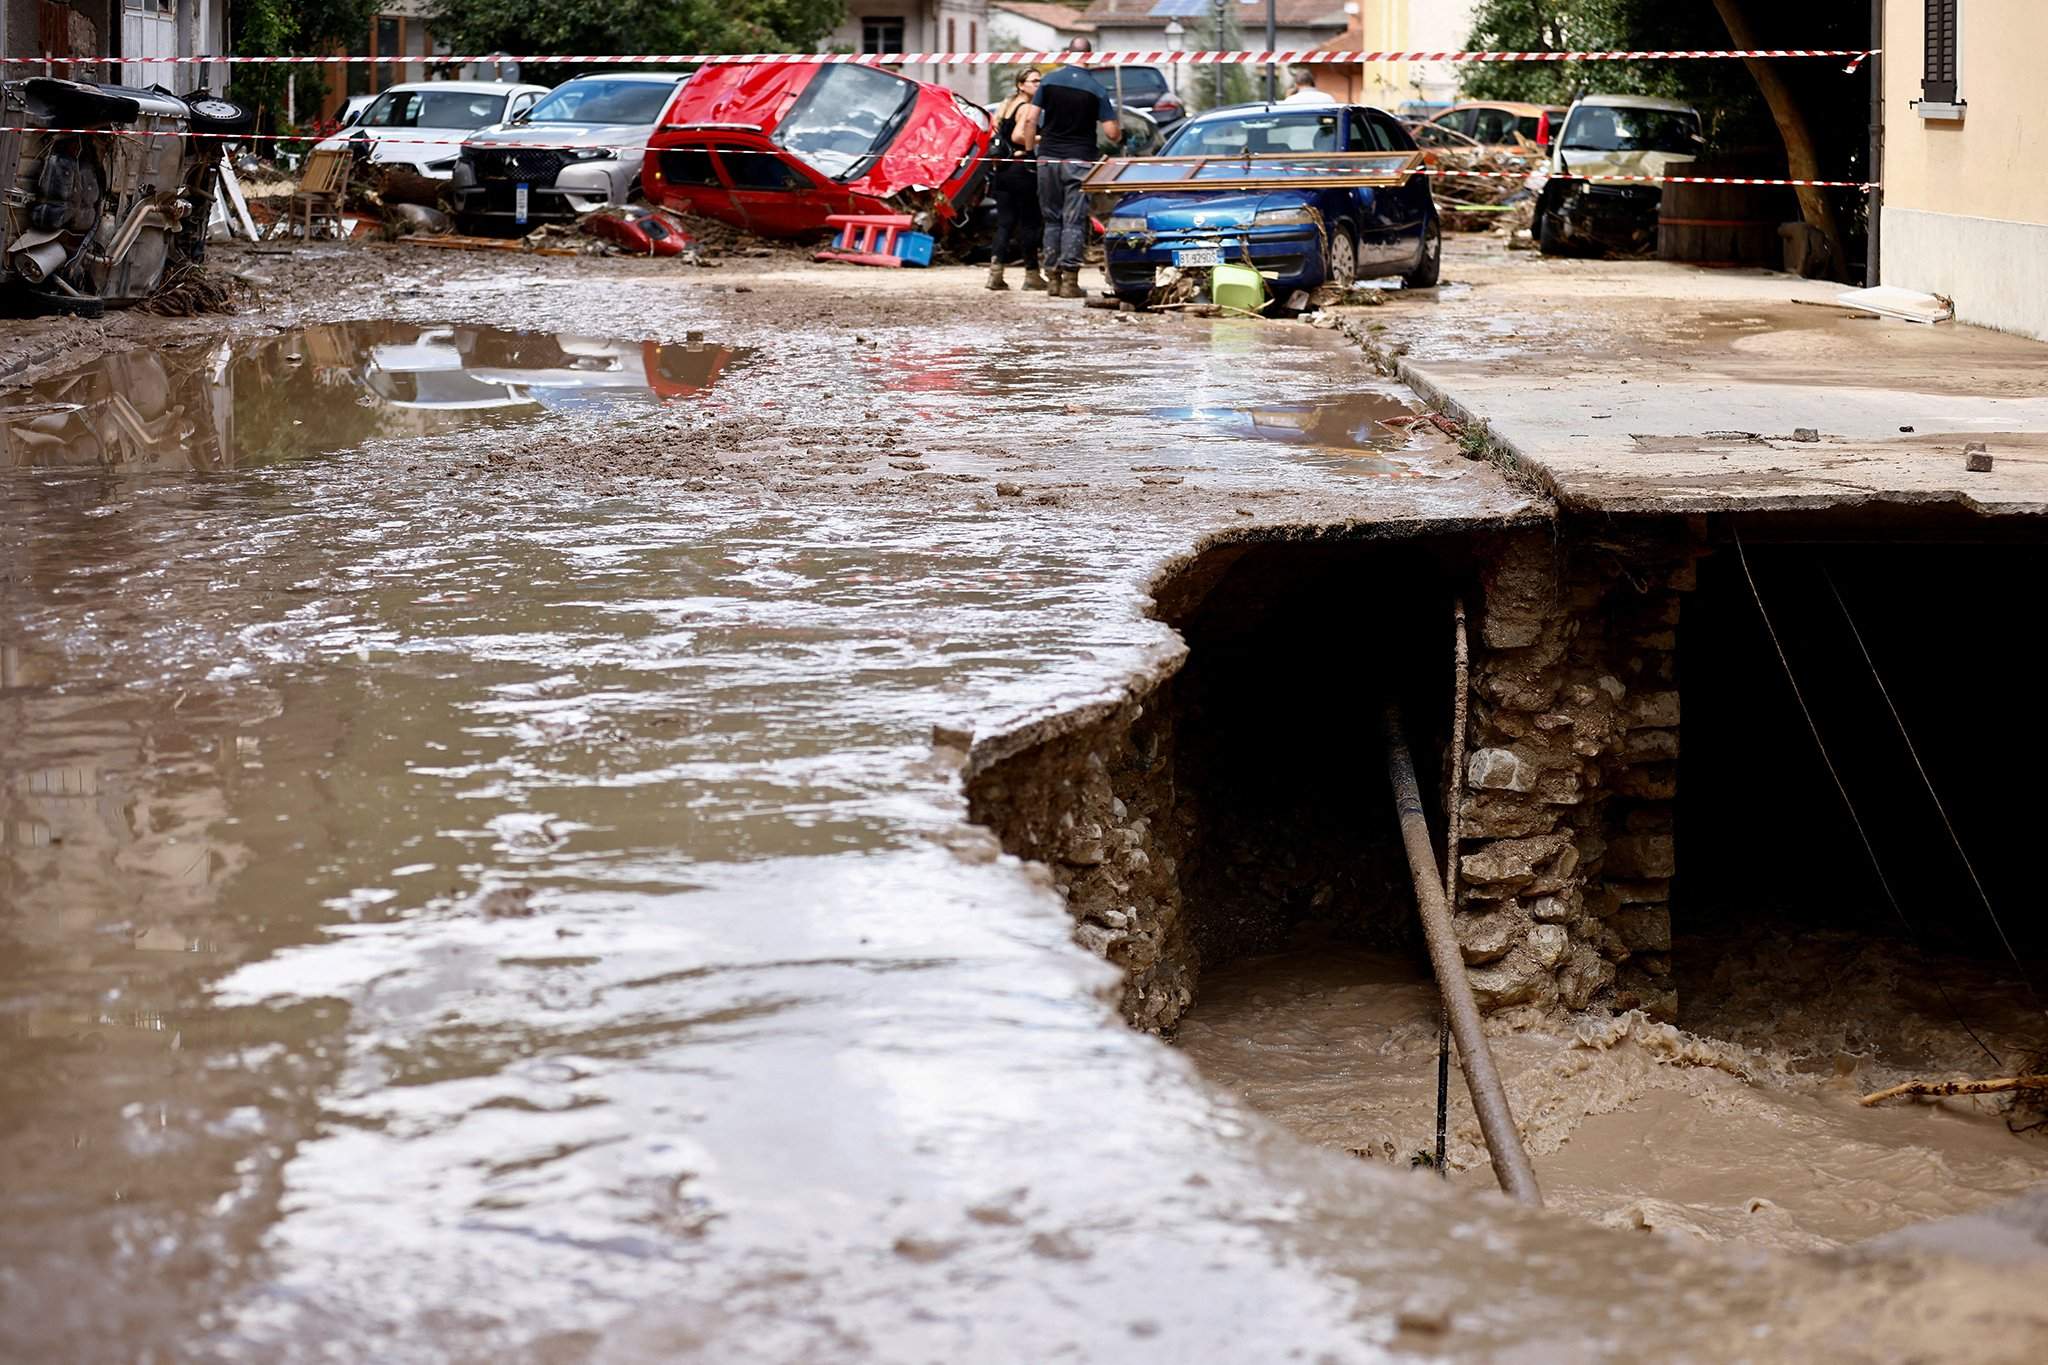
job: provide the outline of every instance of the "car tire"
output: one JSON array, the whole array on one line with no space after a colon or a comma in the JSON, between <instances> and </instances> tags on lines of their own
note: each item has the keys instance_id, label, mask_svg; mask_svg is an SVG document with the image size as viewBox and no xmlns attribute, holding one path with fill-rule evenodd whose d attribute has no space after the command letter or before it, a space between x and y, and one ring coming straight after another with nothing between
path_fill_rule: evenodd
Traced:
<instances>
[{"instance_id":1,"label":"car tire","mask_svg":"<svg viewBox=\"0 0 2048 1365\"><path fill-rule=\"evenodd\" d=\"M1420 259L1415 267L1403 275L1404 287L1415 289L1436 287L1440 280L1442 253L1442 231L1440 217L1432 211L1425 221Z\"/></svg>"},{"instance_id":2,"label":"car tire","mask_svg":"<svg viewBox=\"0 0 2048 1365\"><path fill-rule=\"evenodd\" d=\"M1546 194L1538 203L1534 225L1534 233L1539 253L1546 256L1559 256L1565 254L1566 249L1557 216L1554 199Z\"/></svg>"},{"instance_id":3,"label":"car tire","mask_svg":"<svg viewBox=\"0 0 2048 1365\"><path fill-rule=\"evenodd\" d=\"M13 295L24 317L73 317L96 319L103 316L106 308L105 301L97 297L75 297L64 294L25 289Z\"/></svg>"},{"instance_id":4,"label":"car tire","mask_svg":"<svg viewBox=\"0 0 2048 1365\"><path fill-rule=\"evenodd\" d=\"M1338 224L1330 234L1324 264L1324 284L1346 289L1358 278L1359 259L1357 239L1349 225Z\"/></svg>"},{"instance_id":5,"label":"car tire","mask_svg":"<svg viewBox=\"0 0 2048 1365\"><path fill-rule=\"evenodd\" d=\"M189 112L191 132L220 135L235 135L249 132L255 124L255 113L238 103L211 94L201 94L184 101Z\"/></svg>"}]
</instances>

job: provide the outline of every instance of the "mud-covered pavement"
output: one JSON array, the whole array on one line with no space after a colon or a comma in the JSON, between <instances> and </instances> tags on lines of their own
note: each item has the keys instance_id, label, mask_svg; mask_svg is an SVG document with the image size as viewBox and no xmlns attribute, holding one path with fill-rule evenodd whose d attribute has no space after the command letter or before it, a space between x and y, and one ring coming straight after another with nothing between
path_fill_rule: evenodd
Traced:
<instances>
[{"instance_id":1,"label":"mud-covered pavement","mask_svg":"<svg viewBox=\"0 0 2048 1365\"><path fill-rule=\"evenodd\" d=\"M1179 642L1143 611L1151 577L1210 538L1386 535L1541 518L1544 509L1446 443L1382 424L1403 402L1340 340L1304 327L1123 317L975 290L962 273L707 270L340 250L240 261L267 295L239 317L15 334L0 365L18 369L0 533L0 767L5 769L5 1022L0 1024L0 1355L39 1360L1366 1360L1401 1351L1469 1358L1998 1357L2043 1336L2037 1267L1986 1268L1918 1252L1775 1258L1621 1235L1309 1148L1199 1078L1184 1056L1116 1022L1113 971L1083 951L1046 880L963 821L959 766L1043 734L1178 658ZM109 469L92 451L181 451Z\"/></svg>"}]
</instances>

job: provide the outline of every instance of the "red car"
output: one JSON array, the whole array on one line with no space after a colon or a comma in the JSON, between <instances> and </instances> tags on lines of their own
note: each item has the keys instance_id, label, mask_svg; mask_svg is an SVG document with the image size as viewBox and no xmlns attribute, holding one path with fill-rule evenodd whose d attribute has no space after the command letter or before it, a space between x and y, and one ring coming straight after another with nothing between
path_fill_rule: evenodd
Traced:
<instances>
[{"instance_id":1,"label":"red car","mask_svg":"<svg viewBox=\"0 0 2048 1365\"><path fill-rule=\"evenodd\" d=\"M796 237L826 232L828 214L932 211L938 227L959 218L978 202L992 125L986 112L947 89L869 66L819 63L747 64L706 65L678 90L652 137L641 176L647 198L665 208L715 218L765 235Z\"/></svg>"}]
</instances>

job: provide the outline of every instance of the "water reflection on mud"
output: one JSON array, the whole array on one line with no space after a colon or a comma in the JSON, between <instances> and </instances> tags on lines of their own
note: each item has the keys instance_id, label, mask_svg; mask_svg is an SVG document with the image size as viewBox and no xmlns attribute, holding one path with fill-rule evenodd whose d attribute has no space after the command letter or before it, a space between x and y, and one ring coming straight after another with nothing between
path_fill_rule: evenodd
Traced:
<instances>
[{"instance_id":1,"label":"water reflection on mud","mask_svg":"<svg viewBox=\"0 0 2048 1365\"><path fill-rule=\"evenodd\" d=\"M352 448L372 439L430 435L472 427L516 424L552 412L643 406L702 395L744 355L694 337L681 345L513 331L474 325L427 326L393 322L345 322L184 350L125 350L30 386L0 403L0 468L79 466L165 471L238 468Z\"/></svg>"}]
</instances>

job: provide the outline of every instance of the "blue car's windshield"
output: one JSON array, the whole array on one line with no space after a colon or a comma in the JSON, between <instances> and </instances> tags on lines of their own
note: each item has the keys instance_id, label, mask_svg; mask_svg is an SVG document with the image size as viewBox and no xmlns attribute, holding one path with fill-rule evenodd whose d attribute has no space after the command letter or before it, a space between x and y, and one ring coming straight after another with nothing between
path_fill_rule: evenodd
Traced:
<instances>
[{"instance_id":1,"label":"blue car's windshield","mask_svg":"<svg viewBox=\"0 0 2048 1365\"><path fill-rule=\"evenodd\" d=\"M1243 154L1332 153L1344 150L1340 141L1340 115L1328 109L1322 112L1250 112L1237 116L1206 119L1185 125L1177 136L1162 150L1162 155L1185 156Z\"/></svg>"}]
</instances>

